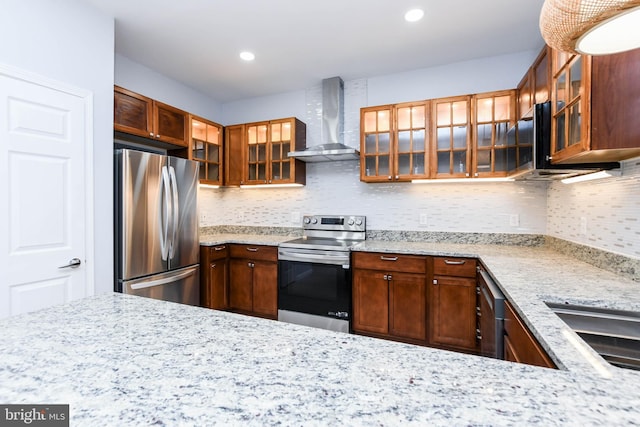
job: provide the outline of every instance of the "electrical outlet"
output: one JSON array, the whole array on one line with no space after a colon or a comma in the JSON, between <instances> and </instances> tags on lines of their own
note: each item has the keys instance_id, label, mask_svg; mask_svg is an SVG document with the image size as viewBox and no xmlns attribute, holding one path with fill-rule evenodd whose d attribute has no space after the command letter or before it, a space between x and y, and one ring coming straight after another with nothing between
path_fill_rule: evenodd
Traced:
<instances>
[{"instance_id":1,"label":"electrical outlet","mask_svg":"<svg viewBox=\"0 0 640 427\"><path fill-rule=\"evenodd\" d=\"M295 211L290 213L290 222L296 224L300 224L301 222L301 214L299 211Z\"/></svg>"},{"instance_id":2,"label":"electrical outlet","mask_svg":"<svg viewBox=\"0 0 640 427\"><path fill-rule=\"evenodd\" d=\"M519 225L519 214L511 214L509 217L509 222L510 226L514 227L518 227Z\"/></svg>"},{"instance_id":3,"label":"electrical outlet","mask_svg":"<svg viewBox=\"0 0 640 427\"><path fill-rule=\"evenodd\" d=\"M587 221L586 217L580 217L580 230L579 230L581 235L587 235Z\"/></svg>"},{"instance_id":4,"label":"electrical outlet","mask_svg":"<svg viewBox=\"0 0 640 427\"><path fill-rule=\"evenodd\" d=\"M421 213L419 216L419 224L422 225L428 225L428 218L426 213Z\"/></svg>"}]
</instances>

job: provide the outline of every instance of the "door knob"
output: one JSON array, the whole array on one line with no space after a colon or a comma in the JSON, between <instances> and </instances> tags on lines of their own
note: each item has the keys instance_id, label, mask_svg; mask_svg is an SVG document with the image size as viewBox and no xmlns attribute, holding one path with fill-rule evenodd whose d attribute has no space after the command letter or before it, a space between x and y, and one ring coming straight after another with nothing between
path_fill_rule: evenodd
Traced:
<instances>
[{"instance_id":1,"label":"door knob","mask_svg":"<svg viewBox=\"0 0 640 427\"><path fill-rule=\"evenodd\" d=\"M66 268L77 268L80 266L81 262L82 261L78 258L72 258L67 265L65 265L58 267L59 269Z\"/></svg>"}]
</instances>

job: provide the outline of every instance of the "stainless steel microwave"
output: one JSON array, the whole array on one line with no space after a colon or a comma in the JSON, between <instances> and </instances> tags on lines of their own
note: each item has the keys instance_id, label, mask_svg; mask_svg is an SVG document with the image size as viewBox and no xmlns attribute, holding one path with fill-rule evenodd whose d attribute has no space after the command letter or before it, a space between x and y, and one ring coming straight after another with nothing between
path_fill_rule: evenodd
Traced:
<instances>
[{"instance_id":1,"label":"stainless steel microwave","mask_svg":"<svg viewBox=\"0 0 640 427\"><path fill-rule=\"evenodd\" d=\"M517 180L541 180L562 179L574 176L595 172L599 170L618 168L620 163L599 163L556 165L551 163L551 143L552 127L551 102L533 105L531 116L521 119L507 131L507 156L508 176Z\"/></svg>"}]
</instances>

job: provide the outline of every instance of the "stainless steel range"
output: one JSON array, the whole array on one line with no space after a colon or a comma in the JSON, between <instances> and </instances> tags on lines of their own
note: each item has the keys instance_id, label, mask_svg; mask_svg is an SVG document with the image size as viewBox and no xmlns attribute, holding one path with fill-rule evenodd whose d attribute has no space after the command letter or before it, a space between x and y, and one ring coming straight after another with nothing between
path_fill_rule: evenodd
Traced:
<instances>
[{"instance_id":1,"label":"stainless steel range","mask_svg":"<svg viewBox=\"0 0 640 427\"><path fill-rule=\"evenodd\" d=\"M293 323L345 332L350 332L351 312L351 278L350 251L353 246L365 240L366 232L366 218L362 216L334 215L309 215L303 217L303 238L280 243L278 253L279 284L278 295L278 320Z\"/></svg>"}]
</instances>

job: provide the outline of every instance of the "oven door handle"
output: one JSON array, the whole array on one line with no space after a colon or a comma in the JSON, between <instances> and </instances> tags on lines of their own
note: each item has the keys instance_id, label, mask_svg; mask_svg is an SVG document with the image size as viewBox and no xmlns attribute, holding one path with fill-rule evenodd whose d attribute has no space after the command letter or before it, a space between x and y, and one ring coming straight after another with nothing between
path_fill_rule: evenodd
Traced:
<instances>
[{"instance_id":1,"label":"oven door handle","mask_svg":"<svg viewBox=\"0 0 640 427\"><path fill-rule=\"evenodd\" d=\"M285 261L312 262L314 261L327 264L342 265L344 269L349 269L349 255L342 253L333 254L333 253L314 254L291 251L280 249L278 255L278 259Z\"/></svg>"}]
</instances>

